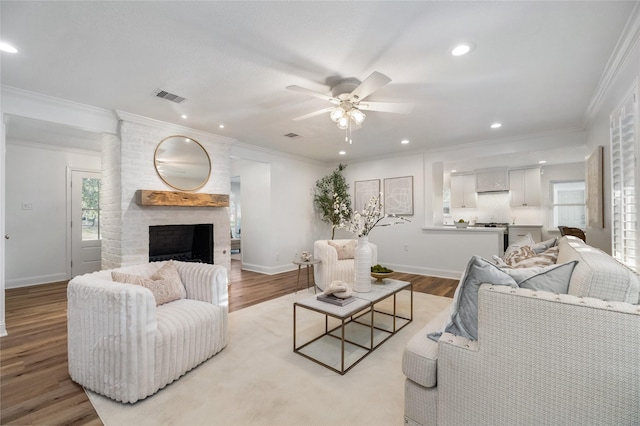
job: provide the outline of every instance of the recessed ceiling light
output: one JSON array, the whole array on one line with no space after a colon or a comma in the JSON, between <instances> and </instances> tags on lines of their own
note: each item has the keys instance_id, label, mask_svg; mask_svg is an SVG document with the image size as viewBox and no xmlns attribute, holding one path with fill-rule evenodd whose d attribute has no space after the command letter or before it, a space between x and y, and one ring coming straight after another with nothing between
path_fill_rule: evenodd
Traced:
<instances>
[{"instance_id":1,"label":"recessed ceiling light","mask_svg":"<svg viewBox=\"0 0 640 426\"><path fill-rule=\"evenodd\" d=\"M346 152L345 151L341 151L340 150L339 155L346 155Z\"/></svg>"},{"instance_id":2,"label":"recessed ceiling light","mask_svg":"<svg viewBox=\"0 0 640 426\"><path fill-rule=\"evenodd\" d=\"M452 172L450 173L454 173L458 171L454 169L450 171Z\"/></svg>"},{"instance_id":3,"label":"recessed ceiling light","mask_svg":"<svg viewBox=\"0 0 640 426\"><path fill-rule=\"evenodd\" d=\"M405 139L401 141L401 144L409 144L410 142L409 140Z\"/></svg>"},{"instance_id":4,"label":"recessed ceiling light","mask_svg":"<svg viewBox=\"0 0 640 426\"><path fill-rule=\"evenodd\" d=\"M540 164L544 164L548 161L544 160L541 160L537 163Z\"/></svg>"},{"instance_id":5,"label":"recessed ceiling light","mask_svg":"<svg viewBox=\"0 0 640 426\"><path fill-rule=\"evenodd\" d=\"M494 123L489 126L493 129L496 129L502 127L502 124L500 123Z\"/></svg>"},{"instance_id":6,"label":"recessed ceiling light","mask_svg":"<svg viewBox=\"0 0 640 426\"><path fill-rule=\"evenodd\" d=\"M466 54L473 50L474 46L473 44L469 43L462 43L458 45L450 52L454 56L461 56Z\"/></svg>"},{"instance_id":7,"label":"recessed ceiling light","mask_svg":"<svg viewBox=\"0 0 640 426\"><path fill-rule=\"evenodd\" d=\"M16 48L7 43L3 42L0 42L0 51L2 51L10 53L16 53L18 52Z\"/></svg>"},{"instance_id":8,"label":"recessed ceiling light","mask_svg":"<svg viewBox=\"0 0 640 426\"><path fill-rule=\"evenodd\" d=\"M219 124L219 128L222 129L225 127L224 124Z\"/></svg>"},{"instance_id":9,"label":"recessed ceiling light","mask_svg":"<svg viewBox=\"0 0 640 426\"><path fill-rule=\"evenodd\" d=\"M181 116L182 119L187 119L187 115L184 114L182 115Z\"/></svg>"}]
</instances>

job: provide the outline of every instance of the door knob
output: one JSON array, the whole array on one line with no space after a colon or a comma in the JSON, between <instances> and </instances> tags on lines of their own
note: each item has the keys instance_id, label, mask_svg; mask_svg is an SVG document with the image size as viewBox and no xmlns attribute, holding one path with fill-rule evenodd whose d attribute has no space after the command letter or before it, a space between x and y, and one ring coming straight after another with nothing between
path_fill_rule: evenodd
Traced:
<instances>
[{"instance_id":1,"label":"door knob","mask_svg":"<svg viewBox=\"0 0 640 426\"><path fill-rule=\"evenodd\" d=\"M10 239L9 235L7 234L3 237L7 240Z\"/></svg>"}]
</instances>

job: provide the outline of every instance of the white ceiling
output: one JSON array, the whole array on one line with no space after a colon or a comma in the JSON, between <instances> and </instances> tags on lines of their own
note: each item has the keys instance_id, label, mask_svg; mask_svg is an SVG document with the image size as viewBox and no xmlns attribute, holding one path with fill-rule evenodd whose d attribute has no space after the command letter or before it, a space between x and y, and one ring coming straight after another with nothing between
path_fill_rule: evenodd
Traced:
<instances>
[{"instance_id":1,"label":"white ceiling","mask_svg":"<svg viewBox=\"0 0 640 426\"><path fill-rule=\"evenodd\" d=\"M530 134L583 128L586 112L626 22L637 2L601 1L575 2L479 2L324 2L216 2L210 1L142 2L110 1L74 2L4 1L0 1L1 39L18 47L19 54L2 53L1 83L5 85L107 109L124 111L234 138L238 141L327 162L393 154L403 150L420 150ZM338 130L327 114L296 122L292 118L330 105L322 100L286 90L286 86L295 85L330 94L326 80L336 76L363 79L376 70L389 76L393 81L366 99L373 101L412 102L415 106L409 115L369 112L363 128L353 133L353 145L344 142L344 131ZM154 97L159 87L189 99L180 105ZM475 49L466 56L454 57L448 52L460 41L475 43ZM34 120L17 120L7 130L27 137L29 131L17 128ZM494 131L488 126L498 120L504 126ZM292 131L302 136L292 139L283 136ZM400 139L410 139L410 145L400 146ZM347 156L337 156L343 148Z\"/></svg>"}]
</instances>

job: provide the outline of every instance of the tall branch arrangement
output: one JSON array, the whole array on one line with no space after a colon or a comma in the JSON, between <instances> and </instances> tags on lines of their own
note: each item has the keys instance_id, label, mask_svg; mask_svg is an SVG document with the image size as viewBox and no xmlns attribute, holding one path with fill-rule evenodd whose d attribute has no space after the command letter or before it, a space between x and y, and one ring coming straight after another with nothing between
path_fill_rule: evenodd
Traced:
<instances>
[{"instance_id":1,"label":"tall branch arrangement","mask_svg":"<svg viewBox=\"0 0 640 426\"><path fill-rule=\"evenodd\" d=\"M339 222L336 228L343 228L350 232L354 233L359 237L368 236L375 226L390 226L404 223L410 221L404 217L393 214L383 214L383 205L380 201L382 194L379 196L372 196L368 203L362 211L355 211L352 215L351 208L347 209L341 198L336 195L333 206L335 214L339 216ZM379 223L384 219L394 219L383 223Z\"/></svg>"},{"instance_id":2,"label":"tall branch arrangement","mask_svg":"<svg viewBox=\"0 0 640 426\"><path fill-rule=\"evenodd\" d=\"M349 185L347 184L342 172L348 165L340 164L331 174L316 181L314 195L314 205L322 216L322 221L332 224L332 234L331 239L334 239L335 229L340 223L342 215L335 212L334 203L336 196L341 199L345 209L345 214L351 215L351 201L349 193Z\"/></svg>"}]
</instances>

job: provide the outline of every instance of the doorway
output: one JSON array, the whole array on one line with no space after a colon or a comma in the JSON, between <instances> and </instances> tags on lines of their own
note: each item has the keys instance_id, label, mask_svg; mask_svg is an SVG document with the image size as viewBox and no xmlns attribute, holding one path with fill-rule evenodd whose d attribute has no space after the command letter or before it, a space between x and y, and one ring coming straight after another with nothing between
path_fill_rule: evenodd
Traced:
<instances>
[{"instance_id":1,"label":"doorway","mask_svg":"<svg viewBox=\"0 0 640 426\"><path fill-rule=\"evenodd\" d=\"M240 176L231 178L229 210L230 220L230 234L231 242L230 249L231 259L242 261L241 216L241 189Z\"/></svg>"},{"instance_id":2,"label":"doorway","mask_svg":"<svg viewBox=\"0 0 640 426\"><path fill-rule=\"evenodd\" d=\"M101 220L100 199L101 173L92 171L71 170L70 189L71 198L70 202L71 210L70 226L71 266L71 277L96 271L101 269Z\"/></svg>"}]
</instances>

